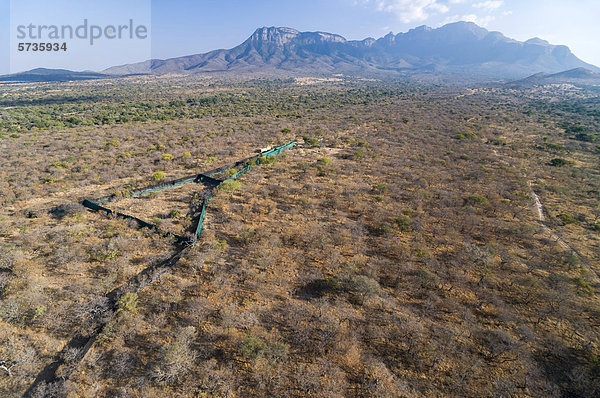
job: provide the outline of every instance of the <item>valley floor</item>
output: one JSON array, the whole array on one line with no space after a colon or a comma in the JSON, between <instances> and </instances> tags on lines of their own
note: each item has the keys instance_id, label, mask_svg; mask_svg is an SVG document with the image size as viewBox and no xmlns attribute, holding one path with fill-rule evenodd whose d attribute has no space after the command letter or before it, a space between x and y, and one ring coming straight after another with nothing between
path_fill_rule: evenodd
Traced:
<instances>
[{"instance_id":1,"label":"valley floor","mask_svg":"<svg viewBox=\"0 0 600 398\"><path fill-rule=\"evenodd\" d=\"M600 246L600 103L596 92L551 93L484 88L468 89L416 86L400 82L320 81L312 84L259 80L233 82L187 77L141 82L133 78L118 85L90 82L11 86L0 102L0 361L12 366L10 375L0 367L0 397L21 397L48 364L60 360L54 384L38 383L30 396L108 397L195 396L204 397L458 397L600 396L599 298ZM114 308L110 304L110 292L128 283L147 267L163 263L178 250L172 241L123 220L93 213L75 204L85 198L125 194L130 190L208 170L253 155L257 149L296 140L298 147L254 169L212 199L199 245L185 249L179 262L138 292L121 296ZM122 202L118 210L131 212L166 229L184 230L192 224L187 214L195 192L193 186L147 195L144 201ZM62 349L73 336L96 336L99 324L104 326L82 360L80 348ZM49 212L64 204L62 214Z\"/></svg>"}]
</instances>

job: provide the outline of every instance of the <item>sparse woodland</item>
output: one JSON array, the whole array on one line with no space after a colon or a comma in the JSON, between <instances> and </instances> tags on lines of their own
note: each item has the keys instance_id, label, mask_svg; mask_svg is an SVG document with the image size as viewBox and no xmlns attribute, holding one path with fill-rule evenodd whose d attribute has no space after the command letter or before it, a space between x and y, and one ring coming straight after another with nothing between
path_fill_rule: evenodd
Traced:
<instances>
[{"instance_id":1,"label":"sparse woodland","mask_svg":"<svg viewBox=\"0 0 600 398\"><path fill-rule=\"evenodd\" d=\"M596 90L510 90L502 88L458 88L358 80L298 85L292 80L228 80L189 78L152 78L37 85L15 84L0 86L0 397L21 397L47 365L61 356L57 383L38 385L31 397L600 397L600 101ZM253 155L255 149L296 140L298 147L253 170L219 193L210 203L203 238L174 267L139 292L120 297L117 310L108 310L107 295L152 265L173 255L173 241L120 219L93 213L77 204L83 199L119 194L160 181L191 175ZM195 186L188 186L115 205L166 229L186 228ZM100 322L106 323L83 359L63 347L74 335L91 336ZM543 204L545 222L538 220L532 189Z\"/></svg>"}]
</instances>

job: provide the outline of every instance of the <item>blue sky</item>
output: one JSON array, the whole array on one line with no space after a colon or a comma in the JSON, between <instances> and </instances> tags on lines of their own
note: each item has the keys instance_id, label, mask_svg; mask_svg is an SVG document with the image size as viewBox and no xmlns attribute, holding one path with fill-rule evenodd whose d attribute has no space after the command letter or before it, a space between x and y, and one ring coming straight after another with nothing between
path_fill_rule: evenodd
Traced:
<instances>
[{"instance_id":1,"label":"blue sky","mask_svg":"<svg viewBox=\"0 0 600 398\"><path fill-rule=\"evenodd\" d=\"M398 33L423 24L435 27L458 20L474 21L490 30L497 30L512 38L523 40L538 36L555 44L567 44L574 53L585 61L600 65L600 22L600 0L342 0L253 0L168 0L111 0L87 2L105 10L83 13L73 5L84 3L80 0L14 0L20 5L19 18L29 17L22 4L38 10L39 23L58 23L52 18L58 15L65 20L80 22L84 16L99 23L108 24L119 19L138 18L138 11L151 7L151 41L125 42L117 49L110 51L101 44L86 52L71 51L68 56L40 57L30 60L35 66L62 67L78 70L91 69L98 70L150 54L155 58L165 58L204 52L219 48L230 48L242 42L257 28L263 26L289 26L300 30L337 32L349 39L361 39L367 37L380 37L391 31ZM0 47L4 53L0 60L0 73L7 73L11 69L10 50L15 53L16 42L9 43L14 34L15 16L11 22L10 0L0 0ZM13 54L13 72L28 67L27 62L16 62ZM130 6L135 2L145 6Z\"/></svg>"}]
</instances>

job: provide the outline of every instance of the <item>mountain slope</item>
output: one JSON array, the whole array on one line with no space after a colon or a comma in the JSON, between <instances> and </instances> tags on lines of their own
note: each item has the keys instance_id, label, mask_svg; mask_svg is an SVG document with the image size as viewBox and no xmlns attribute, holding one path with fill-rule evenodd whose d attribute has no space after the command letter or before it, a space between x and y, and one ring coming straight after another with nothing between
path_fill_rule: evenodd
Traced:
<instances>
[{"instance_id":1,"label":"mountain slope","mask_svg":"<svg viewBox=\"0 0 600 398\"><path fill-rule=\"evenodd\" d=\"M595 72L585 68L576 68L570 70L554 74L540 73L535 74L524 79L509 83L510 86L529 86L555 84L571 84L589 86L600 86L600 73Z\"/></svg>"},{"instance_id":2,"label":"mountain slope","mask_svg":"<svg viewBox=\"0 0 600 398\"><path fill-rule=\"evenodd\" d=\"M288 28L260 28L242 44L229 50L218 50L207 53L162 60L157 59L135 64L109 68L104 72L111 74L152 73L157 74L180 73L195 73L225 71L249 72L282 70L304 73L362 73L387 71L406 72L429 72L479 75L493 77L522 77L540 72L554 73L581 67L600 72L598 68L579 60L566 46L556 46L537 38L522 42L511 39L498 32L490 32L474 23L458 22L435 29L423 26L396 35L390 34L377 40L370 38L360 41L349 41L338 35L321 32L301 32Z\"/></svg>"},{"instance_id":3,"label":"mountain slope","mask_svg":"<svg viewBox=\"0 0 600 398\"><path fill-rule=\"evenodd\" d=\"M59 82L64 81L85 80L106 78L110 77L105 74L87 71L83 72L78 72L62 69L54 69L38 68L29 71L8 75L0 76L0 82L47 82L54 81Z\"/></svg>"}]
</instances>

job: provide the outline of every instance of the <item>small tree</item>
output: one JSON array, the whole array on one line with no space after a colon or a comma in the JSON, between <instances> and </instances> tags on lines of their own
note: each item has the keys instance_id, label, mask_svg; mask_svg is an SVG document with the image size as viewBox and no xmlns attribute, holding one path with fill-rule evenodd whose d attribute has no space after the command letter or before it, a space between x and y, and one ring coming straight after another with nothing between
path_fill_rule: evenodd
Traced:
<instances>
[{"instance_id":1,"label":"small tree","mask_svg":"<svg viewBox=\"0 0 600 398\"><path fill-rule=\"evenodd\" d=\"M378 282L371 278L363 275L359 275L354 277L350 279L348 284L350 291L358 294L361 299L361 305L364 305L364 303L367 298L377 294L381 290Z\"/></svg>"}]
</instances>

